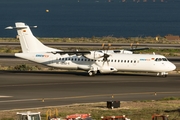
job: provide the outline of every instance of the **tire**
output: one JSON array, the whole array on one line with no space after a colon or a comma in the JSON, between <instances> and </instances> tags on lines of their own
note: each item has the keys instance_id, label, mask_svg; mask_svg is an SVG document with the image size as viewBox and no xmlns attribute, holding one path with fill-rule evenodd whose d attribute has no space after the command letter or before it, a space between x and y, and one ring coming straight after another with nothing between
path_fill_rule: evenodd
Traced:
<instances>
[{"instance_id":1,"label":"tire","mask_svg":"<svg viewBox=\"0 0 180 120\"><path fill-rule=\"evenodd\" d=\"M89 76L94 76L96 74L92 71L88 72Z\"/></svg>"}]
</instances>

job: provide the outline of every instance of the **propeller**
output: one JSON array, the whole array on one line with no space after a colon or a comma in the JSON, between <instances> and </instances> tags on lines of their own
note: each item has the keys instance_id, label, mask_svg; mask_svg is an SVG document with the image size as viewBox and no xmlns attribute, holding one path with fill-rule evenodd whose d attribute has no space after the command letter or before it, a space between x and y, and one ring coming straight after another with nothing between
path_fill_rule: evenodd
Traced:
<instances>
[{"instance_id":1,"label":"propeller","mask_svg":"<svg viewBox=\"0 0 180 120\"><path fill-rule=\"evenodd\" d=\"M109 56L108 51L111 45L110 42L106 48L104 43L103 42L102 47L104 51L104 52L103 56L100 57L103 57L103 66L106 61L108 64L108 58L110 55Z\"/></svg>"},{"instance_id":2,"label":"propeller","mask_svg":"<svg viewBox=\"0 0 180 120\"><path fill-rule=\"evenodd\" d=\"M133 45L133 43L130 44L131 47L129 48L133 49L137 49L137 48L139 44L137 41L136 45ZM135 47L134 48L134 46L135 46Z\"/></svg>"}]
</instances>

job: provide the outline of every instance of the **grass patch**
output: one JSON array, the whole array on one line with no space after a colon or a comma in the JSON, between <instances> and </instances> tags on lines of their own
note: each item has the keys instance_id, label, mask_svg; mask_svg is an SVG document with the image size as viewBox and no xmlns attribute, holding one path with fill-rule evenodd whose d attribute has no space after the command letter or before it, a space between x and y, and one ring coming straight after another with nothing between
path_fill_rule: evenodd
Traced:
<instances>
[{"instance_id":1,"label":"grass patch","mask_svg":"<svg viewBox=\"0 0 180 120\"><path fill-rule=\"evenodd\" d=\"M37 38L42 42L59 42L76 43L156 43L173 44L179 44L180 42L180 41L176 40L177 41L173 40L175 41L171 40L167 40L165 37L159 36L158 35L158 40L156 40L156 37L147 36L145 37L126 37L128 38L120 37L107 36L99 37L93 36L90 38L83 37L77 38ZM16 38L0 38L0 42L18 42L20 41Z\"/></svg>"},{"instance_id":2,"label":"grass patch","mask_svg":"<svg viewBox=\"0 0 180 120\"><path fill-rule=\"evenodd\" d=\"M36 65L36 66L29 65L25 64L19 64L21 65L11 66L4 66L0 65L0 70L9 70L22 71L37 71L42 70L42 68Z\"/></svg>"},{"instance_id":3,"label":"grass patch","mask_svg":"<svg viewBox=\"0 0 180 120\"><path fill-rule=\"evenodd\" d=\"M20 64L22 65L17 65L12 68L13 70L20 71L34 71L41 70L41 68L37 66L30 66L26 64Z\"/></svg>"},{"instance_id":4,"label":"grass patch","mask_svg":"<svg viewBox=\"0 0 180 120\"><path fill-rule=\"evenodd\" d=\"M16 47L6 46L5 47L1 47L0 49L0 53L17 53L21 52L21 48L20 47Z\"/></svg>"},{"instance_id":5,"label":"grass patch","mask_svg":"<svg viewBox=\"0 0 180 120\"><path fill-rule=\"evenodd\" d=\"M175 119L173 120L179 120L180 118L179 112L175 110L177 110L179 108L180 104L180 100L169 100L163 101L157 100L159 101L149 101L143 102L139 101L134 102L130 101L122 101L120 107L121 108L110 109L106 108L106 102L92 103L85 103L68 105L62 106L58 106L49 108L37 109L31 109L32 112L41 112L41 114L42 120L46 120L46 115L47 111L51 110L52 112L51 112L53 115L53 111L56 109L57 109L58 113L58 117L64 118L67 116L66 115L78 113L90 113L93 119L96 120L100 120L101 118L101 116L108 116L125 115L132 120L151 120L151 116L154 114L160 114L169 115L169 120ZM30 111L27 109L23 110L9 111L4 112L2 110L0 113L0 120L16 120L16 112L19 112ZM166 110L171 111L173 110L175 112L165 112L168 111ZM4 115L4 117L1 116Z\"/></svg>"},{"instance_id":6,"label":"grass patch","mask_svg":"<svg viewBox=\"0 0 180 120\"><path fill-rule=\"evenodd\" d=\"M147 54L151 54L155 53L156 54L160 54L166 56L180 56L180 49L153 49L151 48L147 50L144 50L136 52L135 53Z\"/></svg>"},{"instance_id":7,"label":"grass patch","mask_svg":"<svg viewBox=\"0 0 180 120\"><path fill-rule=\"evenodd\" d=\"M165 97L167 98L163 98L162 101L175 100L180 100L180 97Z\"/></svg>"}]
</instances>

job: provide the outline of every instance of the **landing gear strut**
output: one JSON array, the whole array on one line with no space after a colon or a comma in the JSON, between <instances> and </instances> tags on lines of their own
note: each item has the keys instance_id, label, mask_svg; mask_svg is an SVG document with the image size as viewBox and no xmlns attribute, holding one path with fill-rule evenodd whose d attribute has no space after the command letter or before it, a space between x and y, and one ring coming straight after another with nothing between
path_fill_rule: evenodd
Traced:
<instances>
[{"instance_id":1,"label":"landing gear strut","mask_svg":"<svg viewBox=\"0 0 180 120\"><path fill-rule=\"evenodd\" d=\"M158 71L157 76L167 77L168 73L166 72L159 72Z\"/></svg>"},{"instance_id":2,"label":"landing gear strut","mask_svg":"<svg viewBox=\"0 0 180 120\"><path fill-rule=\"evenodd\" d=\"M96 76L94 75L98 73L95 71L88 71L89 76Z\"/></svg>"}]
</instances>

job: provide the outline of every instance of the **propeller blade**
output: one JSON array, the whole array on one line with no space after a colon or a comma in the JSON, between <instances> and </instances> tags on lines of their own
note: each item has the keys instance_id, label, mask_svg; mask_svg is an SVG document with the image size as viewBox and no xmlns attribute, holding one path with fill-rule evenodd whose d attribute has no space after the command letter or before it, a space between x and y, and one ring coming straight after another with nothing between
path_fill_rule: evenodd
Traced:
<instances>
[{"instance_id":1,"label":"propeller blade","mask_svg":"<svg viewBox=\"0 0 180 120\"><path fill-rule=\"evenodd\" d=\"M104 49L104 42L102 45L103 51Z\"/></svg>"},{"instance_id":2,"label":"propeller blade","mask_svg":"<svg viewBox=\"0 0 180 120\"><path fill-rule=\"evenodd\" d=\"M133 43L131 43L130 46L131 49L133 49Z\"/></svg>"},{"instance_id":3,"label":"propeller blade","mask_svg":"<svg viewBox=\"0 0 180 120\"><path fill-rule=\"evenodd\" d=\"M136 45L136 49L138 47L139 43L137 41Z\"/></svg>"},{"instance_id":4,"label":"propeller blade","mask_svg":"<svg viewBox=\"0 0 180 120\"><path fill-rule=\"evenodd\" d=\"M111 61L107 59L105 62L104 60L102 65L103 67L106 62L109 67L109 61Z\"/></svg>"}]
</instances>

